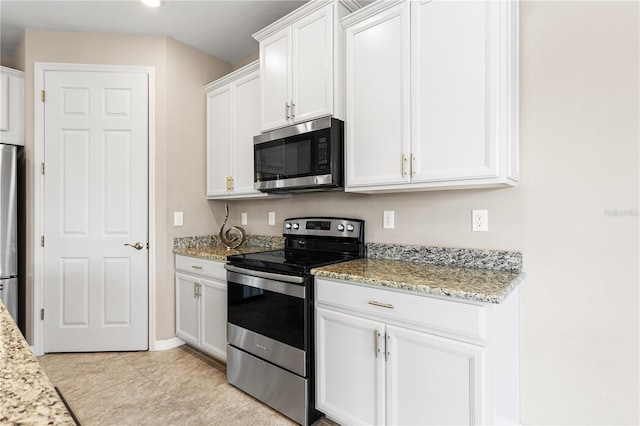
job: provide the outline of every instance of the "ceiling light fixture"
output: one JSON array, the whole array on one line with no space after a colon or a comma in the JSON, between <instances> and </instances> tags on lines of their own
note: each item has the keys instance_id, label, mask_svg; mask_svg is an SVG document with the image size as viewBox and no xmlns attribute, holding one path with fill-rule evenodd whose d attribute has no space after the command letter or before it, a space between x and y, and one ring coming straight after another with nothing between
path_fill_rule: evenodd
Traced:
<instances>
[{"instance_id":1,"label":"ceiling light fixture","mask_svg":"<svg viewBox=\"0 0 640 426\"><path fill-rule=\"evenodd\" d=\"M159 7L163 5L164 1L162 0L141 0L141 2L150 7Z\"/></svg>"}]
</instances>

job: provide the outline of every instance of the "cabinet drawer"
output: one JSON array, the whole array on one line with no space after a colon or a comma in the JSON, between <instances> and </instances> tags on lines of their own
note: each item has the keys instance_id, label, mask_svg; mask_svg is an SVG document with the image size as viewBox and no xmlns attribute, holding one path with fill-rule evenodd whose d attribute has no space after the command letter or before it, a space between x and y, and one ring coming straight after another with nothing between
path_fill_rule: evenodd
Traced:
<instances>
[{"instance_id":1,"label":"cabinet drawer","mask_svg":"<svg viewBox=\"0 0 640 426\"><path fill-rule=\"evenodd\" d=\"M192 273L226 281L226 271L224 268L224 262L213 261L187 256L175 255L175 267L176 271L180 271Z\"/></svg>"},{"instance_id":2,"label":"cabinet drawer","mask_svg":"<svg viewBox=\"0 0 640 426\"><path fill-rule=\"evenodd\" d=\"M316 279L316 300L318 304L326 304L374 316L388 322L397 322L403 324L411 324L423 329L468 337L482 340L486 339L485 314L485 307L456 301L444 300L416 294L411 294L330 280Z\"/></svg>"}]
</instances>

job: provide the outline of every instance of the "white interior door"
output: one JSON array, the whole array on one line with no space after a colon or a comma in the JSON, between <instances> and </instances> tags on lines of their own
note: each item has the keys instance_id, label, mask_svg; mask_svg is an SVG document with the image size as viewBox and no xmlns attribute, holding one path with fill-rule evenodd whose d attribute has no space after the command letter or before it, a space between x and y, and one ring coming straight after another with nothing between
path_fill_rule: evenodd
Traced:
<instances>
[{"instance_id":1,"label":"white interior door","mask_svg":"<svg viewBox=\"0 0 640 426\"><path fill-rule=\"evenodd\" d=\"M147 73L115 72L46 71L44 79L46 98L44 113L45 174L44 179L44 352L143 350L148 348L148 79Z\"/></svg>"}]
</instances>

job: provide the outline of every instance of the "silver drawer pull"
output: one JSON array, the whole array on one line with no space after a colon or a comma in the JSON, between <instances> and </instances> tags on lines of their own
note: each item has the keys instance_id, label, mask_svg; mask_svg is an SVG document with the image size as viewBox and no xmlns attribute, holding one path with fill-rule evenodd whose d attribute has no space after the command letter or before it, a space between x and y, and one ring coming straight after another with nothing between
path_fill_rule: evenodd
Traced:
<instances>
[{"instance_id":1,"label":"silver drawer pull","mask_svg":"<svg viewBox=\"0 0 640 426\"><path fill-rule=\"evenodd\" d=\"M368 304L376 306L390 309L394 309L394 307L392 304L388 304L375 301L369 301Z\"/></svg>"},{"instance_id":2,"label":"silver drawer pull","mask_svg":"<svg viewBox=\"0 0 640 426\"><path fill-rule=\"evenodd\" d=\"M197 269L201 270L204 268L201 266L192 265L191 267L194 269Z\"/></svg>"}]
</instances>

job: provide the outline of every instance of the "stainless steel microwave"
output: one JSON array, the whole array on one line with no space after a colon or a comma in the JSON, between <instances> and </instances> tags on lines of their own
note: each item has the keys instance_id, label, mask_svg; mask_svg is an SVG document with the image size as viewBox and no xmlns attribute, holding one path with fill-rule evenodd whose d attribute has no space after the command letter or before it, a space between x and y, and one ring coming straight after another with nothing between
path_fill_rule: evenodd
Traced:
<instances>
[{"instance_id":1,"label":"stainless steel microwave","mask_svg":"<svg viewBox=\"0 0 640 426\"><path fill-rule=\"evenodd\" d=\"M343 155L344 123L339 120L329 117L319 119L280 129L273 130L254 137L254 188L263 192L284 192L326 190L343 187Z\"/></svg>"}]
</instances>

